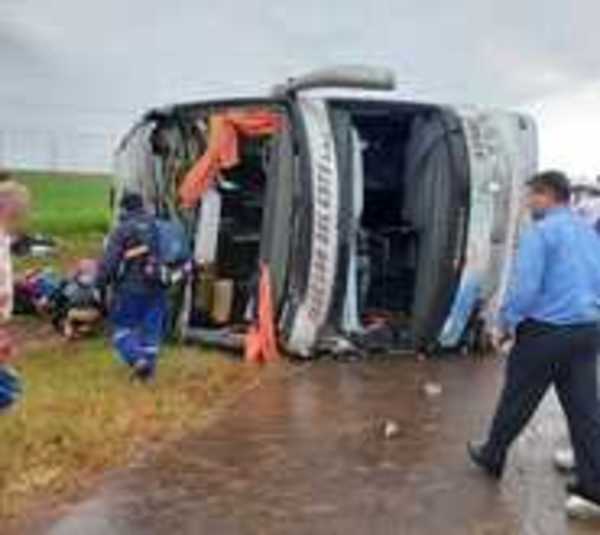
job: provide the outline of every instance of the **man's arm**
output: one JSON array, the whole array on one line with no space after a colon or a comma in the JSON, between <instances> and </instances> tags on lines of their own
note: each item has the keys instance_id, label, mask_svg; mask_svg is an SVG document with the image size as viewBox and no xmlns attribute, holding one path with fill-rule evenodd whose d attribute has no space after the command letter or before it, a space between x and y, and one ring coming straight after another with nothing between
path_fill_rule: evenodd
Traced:
<instances>
[{"instance_id":1,"label":"man's arm","mask_svg":"<svg viewBox=\"0 0 600 535\"><path fill-rule=\"evenodd\" d=\"M96 283L100 288L104 288L116 279L122 258L124 246L125 246L123 232L121 228L117 227L114 232L110 234L108 240L99 268Z\"/></svg>"},{"instance_id":2,"label":"man's arm","mask_svg":"<svg viewBox=\"0 0 600 535\"><path fill-rule=\"evenodd\" d=\"M511 331L528 316L541 288L546 261L544 238L538 227L531 227L524 232L520 241L506 298L500 312L500 327L506 331Z\"/></svg>"}]
</instances>

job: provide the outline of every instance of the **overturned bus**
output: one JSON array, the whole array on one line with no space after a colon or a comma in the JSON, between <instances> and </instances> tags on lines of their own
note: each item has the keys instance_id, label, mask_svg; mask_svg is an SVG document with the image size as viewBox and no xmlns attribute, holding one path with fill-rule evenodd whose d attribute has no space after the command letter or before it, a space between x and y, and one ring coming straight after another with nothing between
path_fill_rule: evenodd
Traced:
<instances>
[{"instance_id":1,"label":"overturned bus","mask_svg":"<svg viewBox=\"0 0 600 535\"><path fill-rule=\"evenodd\" d=\"M331 351L370 352L432 351L479 343L483 316L493 314L506 285L520 217L520 199L524 182L537 168L536 128L532 120L520 114L386 98L383 91L395 89L391 73L370 69L334 69L291 80L266 98L183 104L149 111L122 140L116 155L115 198L127 189L142 193L149 210L182 226L199 269L178 293L176 301L177 331L184 340L241 350L247 330L259 320L262 276L268 275L268 310L278 345L293 355L308 357Z\"/></svg>"}]
</instances>

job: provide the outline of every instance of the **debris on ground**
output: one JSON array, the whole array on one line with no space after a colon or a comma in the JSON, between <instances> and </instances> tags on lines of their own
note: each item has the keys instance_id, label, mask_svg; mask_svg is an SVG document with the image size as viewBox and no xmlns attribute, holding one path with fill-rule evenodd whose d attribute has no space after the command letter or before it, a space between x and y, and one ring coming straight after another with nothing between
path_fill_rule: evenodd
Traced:
<instances>
[{"instance_id":1,"label":"debris on ground","mask_svg":"<svg viewBox=\"0 0 600 535\"><path fill-rule=\"evenodd\" d=\"M424 393L429 397L440 397L443 393L443 388L441 384L436 382L427 382L423 387Z\"/></svg>"},{"instance_id":2,"label":"debris on ground","mask_svg":"<svg viewBox=\"0 0 600 535\"><path fill-rule=\"evenodd\" d=\"M57 249L57 242L51 237L39 234L32 235L22 234L23 235L16 236L12 239L11 248L12 254L18 257L30 257L41 258L50 256L56 253Z\"/></svg>"},{"instance_id":3,"label":"debris on ground","mask_svg":"<svg viewBox=\"0 0 600 535\"><path fill-rule=\"evenodd\" d=\"M383 423L383 434L385 439L392 439L396 437L400 434L400 428L399 424L395 421L390 419L386 419Z\"/></svg>"}]
</instances>

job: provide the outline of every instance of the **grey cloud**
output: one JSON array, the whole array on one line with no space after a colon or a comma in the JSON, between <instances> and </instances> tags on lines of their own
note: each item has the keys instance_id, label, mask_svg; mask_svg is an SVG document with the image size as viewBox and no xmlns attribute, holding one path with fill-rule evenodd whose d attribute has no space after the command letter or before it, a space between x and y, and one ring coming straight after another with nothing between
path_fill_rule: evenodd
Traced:
<instances>
[{"instance_id":1,"label":"grey cloud","mask_svg":"<svg viewBox=\"0 0 600 535\"><path fill-rule=\"evenodd\" d=\"M432 1L374 0L369 3L352 0L278 0L223 0L209 5L195 0L142 0L90 2L75 0L9 2L9 22L30 28L19 45L8 49L8 81L0 94L17 93L30 102L111 112L141 108L150 104L227 93L260 91L292 73L332 63L367 63L386 64L398 71L402 92L430 99L482 102L488 104L513 105L581 85L600 77L600 62L597 57L600 35L594 26L600 15L600 5L593 0L536 2L480 0ZM45 75L44 87L36 87L23 65L30 65L38 51L50 67L34 71Z\"/></svg>"}]
</instances>

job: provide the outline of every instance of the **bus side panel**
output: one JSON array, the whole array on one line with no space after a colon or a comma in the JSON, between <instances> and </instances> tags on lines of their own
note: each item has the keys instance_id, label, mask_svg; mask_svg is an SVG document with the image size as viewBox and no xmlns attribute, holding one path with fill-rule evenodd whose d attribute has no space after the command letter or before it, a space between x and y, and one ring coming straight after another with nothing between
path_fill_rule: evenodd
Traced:
<instances>
[{"instance_id":1,"label":"bus side panel","mask_svg":"<svg viewBox=\"0 0 600 535\"><path fill-rule=\"evenodd\" d=\"M468 229L466 258L459 288L452 309L440 338L440 346L448 348L458 345L477 305L481 303L483 314L489 323L496 316L507 286L522 210L521 200L524 183L537 167L537 137L534 123L530 119L514 114L481 111L469 108L459 110L466 136L471 170L470 215Z\"/></svg>"}]
</instances>

